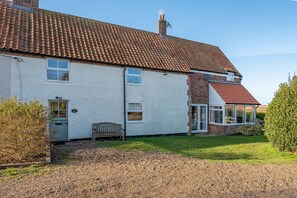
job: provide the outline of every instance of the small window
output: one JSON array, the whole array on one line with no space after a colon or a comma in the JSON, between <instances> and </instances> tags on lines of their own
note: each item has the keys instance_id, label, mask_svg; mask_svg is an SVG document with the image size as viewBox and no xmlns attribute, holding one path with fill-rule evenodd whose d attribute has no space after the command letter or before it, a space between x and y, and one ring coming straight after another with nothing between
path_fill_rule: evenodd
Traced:
<instances>
[{"instance_id":1,"label":"small window","mask_svg":"<svg viewBox=\"0 0 297 198\"><path fill-rule=\"evenodd\" d=\"M47 80L58 81L69 81L69 61L65 60L48 59L47 62Z\"/></svg>"},{"instance_id":2,"label":"small window","mask_svg":"<svg viewBox=\"0 0 297 198\"><path fill-rule=\"evenodd\" d=\"M127 112L128 116L127 117L128 121L143 121L143 104L141 103L128 103L128 108Z\"/></svg>"},{"instance_id":3,"label":"small window","mask_svg":"<svg viewBox=\"0 0 297 198\"><path fill-rule=\"evenodd\" d=\"M67 102L65 101L51 101L50 104L51 117L54 118L67 118Z\"/></svg>"},{"instance_id":4,"label":"small window","mask_svg":"<svg viewBox=\"0 0 297 198\"><path fill-rule=\"evenodd\" d=\"M230 72L228 72L227 79L227 81L234 81L234 73Z\"/></svg>"},{"instance_id":5,"label":"small window","mask_svg":"<svg viewBox=\"0 0 297 198\"><path fill-rule=\"evenodd\" d=\"M222 106L210 106L210 121L211 123L215 123L222 124L223 122L223 111Z\"/></svg>"},{"instance_id":6,"label":"small window","mask_svg":"<svg viewBox=\"0 0 297 198\"><path fill-rule=\"evenodd\" d=\"M129 68L127 70L127 83L130 84L142 84L142 71L141 69Z\"/></svg>"}]
</instances>

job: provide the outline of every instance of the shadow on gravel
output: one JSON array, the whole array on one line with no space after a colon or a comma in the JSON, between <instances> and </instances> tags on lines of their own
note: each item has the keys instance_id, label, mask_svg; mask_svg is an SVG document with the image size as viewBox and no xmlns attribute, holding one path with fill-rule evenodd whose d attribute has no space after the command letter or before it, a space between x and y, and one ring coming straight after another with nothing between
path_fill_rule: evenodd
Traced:
<instances>
[{"instance_id":1,"label":"shadow on gravel","mask_svg":"<svg viewBox=\"0 0 297 198\"><path fill-rule=\"evenodd\" d=\"M63 144L54 145L52 151L52 163L55 164L65 164L70 161L73 157L73 153L77 152L78 151L82 151L88 152L88 150L91 150L96 148L96 144L94 142L86 140L87 141L81 141L67 142Z\"/></svg>"}]
</instances>

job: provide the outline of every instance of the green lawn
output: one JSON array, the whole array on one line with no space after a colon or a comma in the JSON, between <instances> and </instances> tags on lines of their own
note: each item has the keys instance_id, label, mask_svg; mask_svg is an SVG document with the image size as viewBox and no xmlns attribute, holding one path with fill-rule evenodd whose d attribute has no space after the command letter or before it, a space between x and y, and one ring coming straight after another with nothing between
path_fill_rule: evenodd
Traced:
<instances>
[{"instance_id":1,"label":"green lawn","mask_svg":"<svg viewBox=\"0 0 297 198\"><path fill-rule=\"evenodd\" d=\"M42 166L32 165L32 166L24 168L9 168L2 170L0 170L0 182L6 181L6 180L14 178L21 178L26 175L39 175L47 173L51 170L50 169L48 166Z\"/></svg>"},{"instance_id":2,"label":"green lawn","mask_svg":"<svg viewBox=\"0 0 297 198\"><path fill-rule=\"evenodd\" d=\"M129 151L133 150L165 152L175 154L214 161L236 162L245 163L280 163L297 162L297 154L288 153L284 152L280 152L273 148L272 147L264 136L209 136L205 137L197 136L172 136L170 137L157 137L135 138L128 139L125 141L101 141L97 143L98 146L103 147L109 147Z\"/></svg>"}]
</instances>

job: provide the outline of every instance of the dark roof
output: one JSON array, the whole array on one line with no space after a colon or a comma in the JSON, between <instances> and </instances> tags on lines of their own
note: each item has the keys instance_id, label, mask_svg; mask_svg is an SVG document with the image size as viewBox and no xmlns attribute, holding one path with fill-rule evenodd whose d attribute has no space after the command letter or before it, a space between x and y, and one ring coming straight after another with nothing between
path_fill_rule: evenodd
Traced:
<instances>
[{"instance_id":1,"label":"dark roof","mask_svg":"<svg viewBox=\"0 0 297 198\"><path fill-rule=\"evenodd\" d=\"M243 104L260 105L260 104L248 91L245 87L240 84L235 84L219 83L215 83L214 82L210 83L212 86L225 102L227 104Z\"/></svg>"},{"instance_id":2,"label":"dark roof","mask_svg":"<svg viewBox=\"0 0 297 198\"><path fill-rule=\"evenodd\" d=\"M73 59L77 60L138 67L171 71L184 72L189 72L193 69L221 73L228 71L234 71L238 76L240 74L218 47L175 37L171 36L167 36L162 38L159 34L120 26L89 19L74 16L40 9L30 12L23 10L10 7L9 5L0 3L0 50L7 50L13 52L28 53L38 55Z\"/></svg>"}]
</instances>

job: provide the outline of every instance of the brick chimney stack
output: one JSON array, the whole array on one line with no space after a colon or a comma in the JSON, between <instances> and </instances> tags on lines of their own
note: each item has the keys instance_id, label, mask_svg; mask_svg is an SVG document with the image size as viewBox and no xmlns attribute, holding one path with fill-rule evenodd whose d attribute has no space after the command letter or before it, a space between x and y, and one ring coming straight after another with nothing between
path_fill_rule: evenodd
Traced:
<instances>
[{"instance_id":1,"label":"brick chimney stack","mask_svg":"<svg viewBox=\"0 0 297 198\"><path fill-rule=\"evenodd\" d=\"M158 33L162 35L166 35L167 33L167 21L165 19L165 14L162 12L160 12L159 19Z\"/></svg>"},{"instance_id":2,"label":"brick chimney stack","mask_svg":"<svg viewBox=\"0 0 297 198\"><path fill-rule=\"evenodd\" d=\"M39 8L39 0L13 0L13 5L25 7L30 8L35 8L33 9L38 8Z\"/></svg>"}]
</instances>

